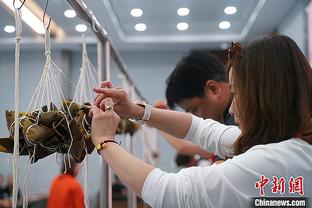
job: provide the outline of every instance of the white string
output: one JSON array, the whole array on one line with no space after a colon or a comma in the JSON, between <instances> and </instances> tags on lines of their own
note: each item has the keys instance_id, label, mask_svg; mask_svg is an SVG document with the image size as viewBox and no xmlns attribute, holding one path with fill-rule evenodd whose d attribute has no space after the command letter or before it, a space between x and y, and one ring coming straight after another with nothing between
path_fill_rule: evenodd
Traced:
<instances>
[{"instance_id":1,"label":"white string","mask_svg":"<svg viewBox=\"0 0 312 208\"><path fill-rule=\"evenodd\" d=\"M32 155L29 159L28 161L26 174L24 179L23 186L23 208L27 208L28 206L28 182L30 170L32 161L35 159L36 150L36 146L34 146L34 151Z\"/></svg>"},{"instance_id":2,"label":"white string","mask_svg":"<svg viewBox=\"0 0 312 208\"><path fill-rule=\"evenodd\" d=\"M82 46L82 63L81 65L79 78L77 84L76 91L75 91L73 100L75 103L82 104L86 102L92 103L95 98L95 94L93 93L92 89L100 84L100 79L97 75L97 73L94 67L91 63L88 57L87 49L84 35L82 38L83 43ZM85 145L86 156L83 162L83 171L84 185L84 201L85 207L89 208L88 187L88 157L87 148ZM83 123L81 123L82 128L84 129L85 133L89 135L89 133L84 127ZM84 115L82 122L86 121L86 117Z\"/></svg>"},{"instance_id":3,"label":"white string","mask_svg":"<svg viewBox=\"0 0 312 208\"><path fill-rule=\"evenodd\" d=\"M89 199L88 194L89 190L88 183L88 156L89 158L86 147L85 149L86 153L86 156L83 162L83 167L84 165L83 169L84 175L84 203L86 208L89 208Z\"/></svg>"},{"instance_id":4,"label":"white string","mask_svg":"<svg viewBox=\"0 0 312 208\"><path fill-rule=\"evenodd\" d=\"M66 155L63 155L63 163L65 168L64 169L64 173L63 171L64 174L67 173L67 166L66 159Z\"/></svg>"},{"instance_id":5,"label":"white string","mask_svg":"<svg viewBox=\"0 0 312 208\"><path fill-rule=\"evenodd\" d=\"M19 82L20 60L20 45L22 26L21 18L21 14L20 10L16 9L15 10L16 34L16 38L15 57L15 115L14 140L13 161L13 188L12 207L16 207L17 203L18 187L18 179L19 169L18 165L19 153L19 124L18 120L19 108Z\"/></svg>"},{"instance_id":6,"label":"white string","mask_svg":"<svg viewBox=\"0 0 312 208\"><path fill-rule=\"evenodd\" d=\"M65 115L65 120L69 131L68 131L70 135L71 141L70 145L68 149L68 157L69 159L70 152L73 142L73 138L70 128L69 122L66 116ZM56 91L58 92L57 95L58 96L60 101L65 100L65 98L61 90L56 86ZM68 114L69 115L71 120L73 119L71 113L70 115L69 106L65 105L64 106L62 103L64 110L66 106ZM56 78L55 77L51 77L53 78L56 83L58 81L54 79ZM57 67L56 64L55 66Z\"/></svg>"},{"instance_id":7,"label":"white string","mask_svg":"<svg viewBox=\"0 0 312 208\"><path fill-rule=\"evenodd\" d=\"M61 78L65 78L72 86L75 90L77 88L76 87L74 83L70 81L62 71L53 61L51 57L51 53L47 51L46 52L46 63L43 72L42 76L34 93L31 99L31 101L28 107L27 112L30 112L42 107L43 102L43 100L48 107L51 102L55 105L57 105L59 101L61 103L65 98L64 94L62 92L60 83L59 83ZM63 105L64 109L68 110L70 106L64 106ZM71 119L72 119L72 115L69 115Z\"/></svg>"},{"instance_id":8,"label":"white string","mask_svg":"<svg viewBox=\"0 0 312 208\"><path fill-rule=\"evenodd\" d=\"M27 133L36 125L38 125L39 119L40 114L44 112L41 109L43 105L47 105L48 109L51 103L56 106L59 105L68 113L69 118L61 111L59 112L63 113L66 124L71 141L68 150L67 154L64 155L63 160L65 164L65 173L70 165L70 151L73 145L73 137L72 133L70 129L70 122L73 118L69 110L69 106L63 104L65 97L62 91L60 81L62 81L61 78L65 78L75 89L76 87L66 76L58 66L53 62L51 54L50 43L50 34L48 30L46 30L45 35L45 55L46 59L44 68L38 84L32 97L26 112L30 112L37 111L38 113L34 123L29 127L26 131L25 139L31 144L36 147L37 144L32 143L28 137L27 139ZM29 172L29 166L27 172L24 182L24 186L23 190L24 192L23 203L23 207L26 208L28 205L27 194L27 184ZM40 143L41 146L49 150L55 151L57 149L47 147ZM30 162L34 160L36 148L35 148L33 154L29 161ZM19 123L20 122L15 122L15 125ZM19 112L17 108L15 112ZM64 161L68 159L68 163ZM57 163L60 160L56 159ZM19 132L18 130L14 132Z\"/></svg>"},{"instance_id":9,"label":"white string","mask_svg":"<svg viewBox=\"0 0 312 208\"><path fill-rule=\"evenodd\" d=\"M80 104L87 102L92 103L95 98L95 94L94 94L92 89L100 84L100 79L97 77L97 73L94 67L90 61L88 57L87 49L85 39L83 35L82 42L83 40L82 49L82 63L81 65L79 78L77 84L76 90L74 94L73 101Z\"/></svg>"},{"instance_id":10,"label":"white string","mask_svg":"<svg viewBox=\"0 0 312 208\"><path fill-rule=\"evenodd\" d=\"M57 65L53 61L51 56L50 37L50 33L47 29L45 32L45 52L46 60L43 72L39 82L27 111L31 112L36 109L40 109L45 103L48 107L51 103L58 106L58 103L61 103L61 107L66 111L67 111L70 118L70 120L64 115L69 134L71 140L69 148L67 153L68 159L70 154L73 143L73 138L69 123L73 118L69 110L69 106L63 104L65 97L62 91L60 82L61 76L64 77L75 87L75 85L71 82ZM37 116L37 122L39 119L39 113ZM28 128L27 133L33 125ZM43 147L45 146L41 144ZM38 122L35 123L38 124Z\"/></svg>"}]
</instances>

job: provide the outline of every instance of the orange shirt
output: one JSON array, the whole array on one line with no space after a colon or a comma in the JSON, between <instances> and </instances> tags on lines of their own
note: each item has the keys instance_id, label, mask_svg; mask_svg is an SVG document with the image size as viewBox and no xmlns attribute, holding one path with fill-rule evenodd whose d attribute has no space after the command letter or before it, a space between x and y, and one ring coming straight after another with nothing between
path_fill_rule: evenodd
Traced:
<instances>
[{"instance_id":1,"label":"orange shirt","mask_svg":"<svg viewBox=\"0 0 312 208\"><path fill-rule=\"evenodd\" d=\"M59 176L58 176L53 180L50 191L50 195L48 200L48 204L47 208L83 208L84 206L84 196L83 191L79 183L76 179L76 178L68 174L63 174Z\"/></svg>"}]
</instances>

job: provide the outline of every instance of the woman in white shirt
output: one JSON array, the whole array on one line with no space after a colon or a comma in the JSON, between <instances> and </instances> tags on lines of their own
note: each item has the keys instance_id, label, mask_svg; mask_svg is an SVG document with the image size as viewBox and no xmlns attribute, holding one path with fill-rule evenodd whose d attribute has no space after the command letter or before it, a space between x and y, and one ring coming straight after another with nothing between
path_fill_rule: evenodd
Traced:
<instances>
[{"instance_id":1,"label":"woman in white shirt","mask_svg":"<svg viewBox=\"0 0 312 208\"><path fill-rule=\"evenodd\" d=\"M92 139L104 159L124 183L145 201L153 207L248 207L252 204L259 205L264 202L252 197L270 196L307 197L312 197L312 126L311 122L312 108L312 73L310 65L294 41L285 36L274 36L254 40L243 46L233 43L229 51L228 73L232 93L234 97L230 110L240 127L226 126L210 119L204 120L186 113L151 108L147 105L142 107L129 100L125 91L119 88L114 88L110 82L103 82L101 88L95 90L98 96L90 113L92 120ZM131 155L114 142L115 132L120 117L142 119L150 125L176 137L188 139L210 152L214 152L221 157L232 157L221 164L205 167L194 167L184 169L177 173L167 173L149 165ZM113 99L115 106L111 105L108 98Z\"/></svg>"}]
</instances>

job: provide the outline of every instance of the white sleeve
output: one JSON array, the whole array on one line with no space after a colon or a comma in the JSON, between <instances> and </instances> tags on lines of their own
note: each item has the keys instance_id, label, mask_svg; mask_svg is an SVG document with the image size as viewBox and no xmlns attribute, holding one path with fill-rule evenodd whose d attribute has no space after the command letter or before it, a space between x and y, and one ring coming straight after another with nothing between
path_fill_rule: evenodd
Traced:
<instances>
[{"instance_id":1,"label":"white sleeve","mask_svg":"<svg viewBox=\"0 0 312 208\"><path fill-rule=\"evenodd\" d=\"M177 173L167 173L157 169L152 170L147 177L144 183L142 191L142 199L154 208L176 208L203 207L207 208L250 207L253 197L260 197L260 191L255 184L260 182L262 175L271 180L263 189L265 196L272 197L282 197L280 192L274 193L272 190L273 185L272 180L273 176L283 177L287 180L295 176L302 176L304 180L302 187L305 187L305 196L312 196L311 178L312 148L308 143L296 139L275 143L263 145L258 145L251 148L243 154L239 155L227 160L221 164L203 167L195 167L183 169ZM282 196L300 196L286 191Z\"/></svg>"},{"instance_id":2,"label":"white sleeve","mask_svg":"<svg viewBox=\"0 0 312 208\"><path fill-rule=\"evenodd\" d=\"M205 120L196 116L192 116L192 123L188 133L185 138L198 145L203 149L209 151L207 152L212 152L223 158L232 154L232 150L233 145L241 133L241 130L236 126L228 126L220 123L211 119L207 119Z\"/></svg>"},{"instance_id":3,"label":"white sleeve","mask_svg":"<svg viewBox=\"0 0 312 208\"><path fill-rule=\"evenodd\" d=\"M246 183L246 178L251 178L247 176L250 173L245 174L236 166L231 165L226 168L222 168L221 165L214 165L214 166L186 168L177 173L168 173L164 172L159 169L154 169L147 177L143 186L142 197L144 201L154 208L169 208L173 207L177 208L200 207L216 207L220 208L231 207L246 207L246 200L249 200L249 194L255 194L251 192L255 183ZM225 171L230 173L229 177L223 174ZM245 188L246 185L251 187ZM226 196L227 200L223 200ZM244 188L241 191L240 188Z\"/></svg>"}]
</instances>

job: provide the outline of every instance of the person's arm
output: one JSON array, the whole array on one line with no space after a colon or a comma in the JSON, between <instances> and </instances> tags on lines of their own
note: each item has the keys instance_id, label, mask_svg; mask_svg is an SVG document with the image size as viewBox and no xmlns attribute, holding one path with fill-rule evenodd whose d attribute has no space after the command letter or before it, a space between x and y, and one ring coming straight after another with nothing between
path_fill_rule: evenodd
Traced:
<instances>
[{"instance_id":1,"label":"person's arm","mask_svg":"<svg viewBox=\"0 0 312 208\"><path fill-rule=\"evenodd\" d=\"M184 139L177 138L162 131L160 131L160 132L163 137L172 147L176 149L176 151L180 154L186 155L193 156L197 154L206 159L214 159L214 154L208 152L202 149L197 145L196 145L193 143ZM166 103L165 101L159 100L154 103L153 107L160 109L162 109L169 110L170 109Z\"/></svg>"},{"instance_id":2,"label":"person's arm","mask_svg":"<svg viewBox=\"0 0 312 208\"><path fill-rule=\"evenodd\" d=\"M235 157L236 162L231 162L227 161L222 164L205 168L188 168L176 174L163 172L140 160L131 155L115 143L109 142L106 147L99 152L108 164L125 184L145 201L153 207L208 207L213 204L217 207L229 207L226 205L231 205L238 208L242 204L247 205L242 202L247 198L245 194L249 194L255 187L248 185L253 189L246 189L244 186L244 192L241 191L242 182L253 181L246 177L251 171L240 168L248 163L236 160L240 157ZM117 114L109 106L108 110L104 112L95 106L92 106L90 113L92 118L91 133L92 141L95 145L99 144L108 139L114 139L116 129L120 120ZM258 152L255 157L250 159L252 166L256 158L260 158ZM199 190L206 194L204 198L197 194ZM227 200L220 200L218 196L227 196ZM225 179L225 174L230 177ZM249 159L244 156L243 158Z\"/></svg>"},{"instance_id":3,"label":"person's arm","mask_svg":"<svg viewBox=\"0 0 312 208\"><path fill-rule=\"evenodd\" d=\"M188 133L184 138L196 144L201 148L209 152L212 152L222 158L226 158L228 156L233 156L233 146L236 141L239 137L241 133L240 129L236 126L228 126L220 123L211 119L204 119L193 116L192 123Z\"/></svg>"},{"instance_id":4,"label":"person's arm","mask_svg":"<svg viewBox=\"0 0 312 208\"><path fill-rule=\"evenodd\" d=\"M117 144L113 143L108 143L107 147L101 150L100 153L109 166L110 166L123 183L124 183L139 196L141 196L142 192L143 185L148 175L154 168L154 167L136 158L130 154ZM113 110L109 110L104 112L95 106L92 106L91 111L92 120L91 131L91 135L94 145L100 144L102 142L109 139L114 139L116 129L120 120L117 114Z\"/></svg>"},{"instance_id":5,"label":"person's arm","mask_svg":"<svg viewBox=\"0 0 312 208\"><path fill-rule=\"evenodd\" d=\"M230 159L218 165L202 167L197 167L185 168L177 173L167 173L158 169L153 170L148 176L143 187L142 197L144 201L154 208L169 207L183 208L188 207L248 207L252 196L259 196L259 191L254 186L255 182L258 181L262 173L268 177L274 172L278 172L273 167L267 170L263 170L263 166L275 166L270 156L263 158L259 157L261 150L250 154L250 153Z\"/></svg>"},{"instance_id":6,"label":"person's arm","mask_svg":"<svg viewBox=\"0 0 312 208\"><path fill-rule=\"evenodd\" d=\"M144 113L144 108L136 104L128 98L127 93L123 89L117 88L104 88L107 87L112 87L111 82L107 81L102 83L101 88L93 89L98 95L94 103L97 107L105 111L104 99L108 97L113 99L115 102L114 109L116 113L120 116L124 118L128 118L141 119ZM190 127L192 120L192 116L187 113L173 111L153 108L152 111L151 116L148 123L149 125L165 132L178 138L184 138L188 131Z\"/></svg>"},{"instance_id":7,"label":"person's arm","mask_svg":"<svg viewBox=\"0 0 312 208\"><path fill-rule=\"evenodd\" d=\"M117 144L111 143L104 149L100 153L104 159L107 163L118 176L123 183L124 183L139 196L143 195L142 194L142 189L145 181L150 172L155 168L130 154Z\"/></svg>"},{"instance_id":8,"label":"person's arm","mask_svg":"<svg viewBox=\"0 0 312 208\"><path fill-rule=\"evenodd\" d=\"M148 122L149 125L178 138L186 138L193 142L203 149L216 154L224 158L226 156L232 153L232 146L240 134L238 127L232 126L227 126L210 119L204 120L190 114L181 112L152 108L151 116ZM115 101L114 110L119 116L126 118L142 119L144 112L144 108L136 104L128 98L127 92L120 88L113 88L112 87L111 82L107 81L102 83L102 87L111 87L111 88L97 88L93 90L99 94L93 104L105 111L105 104L104 100L107 98L111 98Z\"/></svg>"},{"instance_id":9,"label":"person's arm","mask_svg":"<svg viewBox=\"0 0 312 208\"><path fill-rule=\"evenodd\" d=\"M172 136L166 133L161 131L161 133L163 137L173 148L175 148L178 153L186 155L193 156L197 154L207 159L212 157L213 154L210 153L204 150L197 145L189 141L184 139L180 139Z\"/></svg>"}]
</instances>

